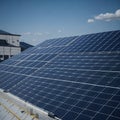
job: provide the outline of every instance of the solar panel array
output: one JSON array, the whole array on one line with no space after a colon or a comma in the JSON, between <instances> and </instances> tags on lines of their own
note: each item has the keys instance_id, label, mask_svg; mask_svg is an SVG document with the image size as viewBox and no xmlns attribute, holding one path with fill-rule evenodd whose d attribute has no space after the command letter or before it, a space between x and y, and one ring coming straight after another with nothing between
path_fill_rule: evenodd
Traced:
<instances>
[{"instance_id":1,"label":"solar panel array","mask_svg":"<svg viewBox=\"0 0 120 120\"><path fill-rule=\"evenodd\" d=\"M40 44L35 47L31 48L20 54L5 61L0 64L0 88L8 91L13 94L30 103L46 110L54 113L58 117L64 120L120 120L120 30L116 31L107 32L78 36L70 37L55 39L47 40Z\"/></svg>"}]
</instances>

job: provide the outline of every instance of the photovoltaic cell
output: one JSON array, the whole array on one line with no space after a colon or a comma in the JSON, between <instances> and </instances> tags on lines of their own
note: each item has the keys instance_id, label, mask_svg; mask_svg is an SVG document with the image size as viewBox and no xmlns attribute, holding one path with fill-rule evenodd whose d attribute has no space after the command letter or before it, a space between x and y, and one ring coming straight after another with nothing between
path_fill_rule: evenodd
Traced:
<instances>
[{"instance_id":1,"label":"photovoltaic cell","mask_svg":"<svg viewBox=\"0 0 120 120\"><path fill-rule=\"evenodd\" d=\"M107 120L120 120L120 30L116 31L113 31L86 35L70 37L55 39L47 40L40 44L35 47L29 49L20 54L5 61L0 64L0 88L8 91L13 94L30 103L46 110L54 113L58 117L64 120L100 120L98 119Z\"/></svg>"},{"instance_id":2,"label":"photovoltaic cell","mask_svg":"<svg viewBox=\"0 0 120 120\"><path fill-rule=\"evenodd\" d=\"M56 47L61 46L65 46L71 42L71 40L73 40L77 38L77 36L72 36L74 37L70 37L60 38L56 40L57 39L53 39L47 40L39 45L37 46L40 47L52 47L55 46L53 47L58 46Z\"/></svg>"}]
</instances>

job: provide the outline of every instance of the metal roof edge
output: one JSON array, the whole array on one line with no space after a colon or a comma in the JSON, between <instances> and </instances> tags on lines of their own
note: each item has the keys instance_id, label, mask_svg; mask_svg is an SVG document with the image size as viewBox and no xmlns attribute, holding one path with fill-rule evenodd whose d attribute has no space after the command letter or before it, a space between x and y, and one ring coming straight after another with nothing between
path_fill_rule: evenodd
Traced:
<instances>
[{"instance_id":1,"label":"metal roof edge","mask_svg":"<svg viewBox=\"0 0 120 120\"><path fill-rule=\"evenodd\" d=\"M60 119L55 116L53 116L55 115L50 112L38 107L31 104L26 101L25 101L14 95L10 93L9 92L2 89L0 89L0 93L2 93L4 97L5 97L16 104L16 105L20 106L26 111L30 114L33 114L38 116L39 119L41 117L39 116L44 116L45 118L45 120L62 120Z\"/></svg>"}]
</instances>

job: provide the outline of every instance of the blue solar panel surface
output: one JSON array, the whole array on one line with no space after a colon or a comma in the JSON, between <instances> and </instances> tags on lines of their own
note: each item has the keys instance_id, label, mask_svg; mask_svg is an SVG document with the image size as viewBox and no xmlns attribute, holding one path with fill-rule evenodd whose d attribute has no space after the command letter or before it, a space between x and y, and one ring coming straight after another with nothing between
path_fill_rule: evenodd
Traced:
<instances>
[{"instance_id":1,"label":"blue solar panel surface","mask_svg":"<svg viewBox=\"0 0 120 120\"><path fill-rule=\"evenodd\" d=\"M86 35L55 39L48 40L40 44L35 47L29 49L19 55L15 56L10 59L5 61L0 64L0 88L6 90L22 99L48 111L52 112L58 117L64 120L120 120L120 30L115 31L99 33Z\"/></svg>"}]
</instances>

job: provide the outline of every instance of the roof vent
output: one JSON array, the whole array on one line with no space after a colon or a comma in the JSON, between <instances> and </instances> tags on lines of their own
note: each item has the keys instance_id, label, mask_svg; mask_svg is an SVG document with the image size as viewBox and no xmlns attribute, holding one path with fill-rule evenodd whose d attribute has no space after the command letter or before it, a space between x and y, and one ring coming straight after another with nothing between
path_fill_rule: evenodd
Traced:
<instances>
[{"instance_id":1,"label":"roof vent","mask_svg":"<svg viewBox=\"0 0 120 120\"><path fill-rule=\"evenodd\" d=\"M55 117L56 117L54 113L50 112L48 112L48 116L55 119Z\"/></svg>"},{"instance_id":2,"label":"roof vent","mask_svg":"<svg viewBox=\"0 0 120 120\"><path fill-rule=\"evenodd\" d=\"M6 90L3 90L3 92L8 93L10 91Z\"/></svg>"}]
</instances>

